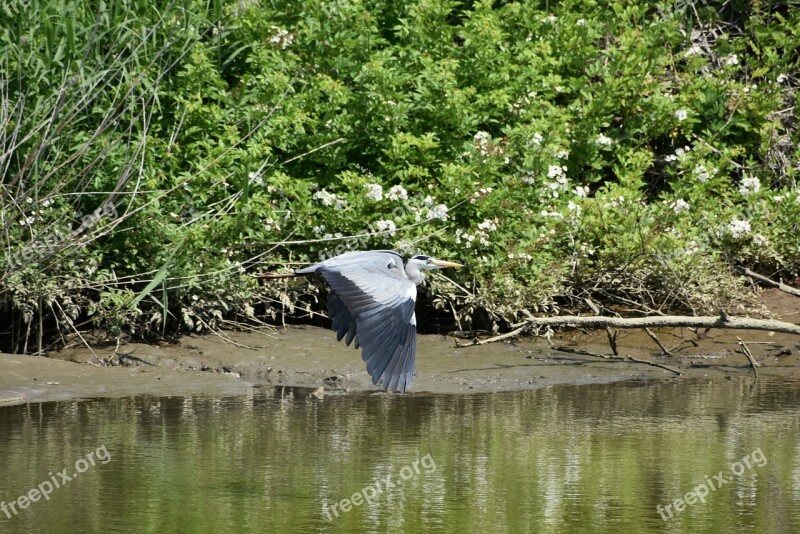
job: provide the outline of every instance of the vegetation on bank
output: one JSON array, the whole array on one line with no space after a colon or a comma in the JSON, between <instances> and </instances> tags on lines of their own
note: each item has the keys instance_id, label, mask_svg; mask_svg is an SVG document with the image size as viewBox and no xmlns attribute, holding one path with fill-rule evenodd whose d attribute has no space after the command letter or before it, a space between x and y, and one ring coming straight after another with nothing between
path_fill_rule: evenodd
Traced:
<instances>
[{"instance_id":1,"label":"vegetation on bank","mask_svg":"<svg viewBox=\"0 0 800 534\"><path fill-rule=\"evenodd\" d=\"M0 8L0 195L3 254L0 258L0 341L5 350L32 352L86 330L149 336L215 328L228 321L255 322L295 307L322 309L316 290L306 284L259 283L251 274L322 258L353 248L393 248L463 261L469 268L430 281L430 303L495 326L515 322L526 309L538 314L584 305L585 298L643 313L672 310L711 313L748 304L749 284L735 271L740 264L772 277L796 278L800 263L800 211L797 88L800 83L800 10L757 2L639 2L635 1L497 2L328 0L287 1L17 0Z\"/></svg>"}]
</instances>

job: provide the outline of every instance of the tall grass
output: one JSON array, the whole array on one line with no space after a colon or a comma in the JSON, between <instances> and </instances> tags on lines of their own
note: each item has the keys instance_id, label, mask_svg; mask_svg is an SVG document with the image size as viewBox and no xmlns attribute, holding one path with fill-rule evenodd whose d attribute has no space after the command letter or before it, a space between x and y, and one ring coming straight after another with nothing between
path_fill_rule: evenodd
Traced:
<instances>
[{"instance_id":1,"label":"tall grass","mask_svg":"<svg viewBox=\"0 0 800 534\"><path fill-rule=\"evenodd\" d=\"M176 169L182 177L168 181L157 175L176 147L175 140L183 134L172 90L182 61L198 46L212 46L222 12L220 3L127 1L93 2L55 0L47 2L34 1L15 12L0 10L0 156L0 221L4 253L0 265L0 349L42 353L49 337L65 344L71 335L80 337L81 323L104 326L118 336L123 325L164 330L171 313L166 290L198 284L198 274L175 270L181 246L195 232L193 225L176 225L141 239L142 227L154 224L164 208L182 203L191 182L214 171L215 160L198 169ZM217 205L195 219L211 221L231 209L231 203ZM209 319L190 315L183 318L206 325ZM213 273L219 277L239 271L233 267ZM142 321L143 309L153 314Z\"/></svg>"}]
</instances>

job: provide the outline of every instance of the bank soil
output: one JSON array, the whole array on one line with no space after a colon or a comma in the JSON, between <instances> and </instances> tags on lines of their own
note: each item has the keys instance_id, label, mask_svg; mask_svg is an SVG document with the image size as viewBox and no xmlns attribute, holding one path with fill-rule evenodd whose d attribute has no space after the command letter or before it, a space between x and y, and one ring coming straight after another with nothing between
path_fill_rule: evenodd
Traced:
<instances>
[{"instance_id":1,"label":"bank soil","mask_svg":"<svg viewBox=\"0 0 800 534\"><path fill-rule=\"evenodd\" d=\"M316 327L293 326L285 329L241 332L225 331L226 340L218 335L185 336L176 343L158 346L135 343L89 349L81 345L50 354L46 357L0 354L0 405L94 397L202 395L225 396L244 394L258 387L295 386L312 388L319 396L369 390L383 395L381 388L372 385L359 352L336 341L334 332ZM568 331L554 335L549 342L539 337L458 349L453 338L426 334L418 337L416 374L410 394L496 392L535 388L561 384L583 384L633 380L754 377L754 372L736 337L742 338L755 358L760 378L781 377L800 378L800 337L768 332L711 330L703 335L685 328L656 330L659 339L675 356L665 357L653 340L642 331L621 331L617 341L620 355L660 363L682 374L642 363L563 352L554 346L598 354L610 354L605 332ZM797 298L771 290L764 295L777 320L800 323Z\"/></svg>"}]
</instances>

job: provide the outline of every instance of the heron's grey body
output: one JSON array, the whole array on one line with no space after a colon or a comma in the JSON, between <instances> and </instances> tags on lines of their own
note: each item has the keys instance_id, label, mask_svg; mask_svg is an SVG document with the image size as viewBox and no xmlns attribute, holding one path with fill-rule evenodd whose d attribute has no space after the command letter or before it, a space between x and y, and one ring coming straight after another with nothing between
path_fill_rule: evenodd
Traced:
<instances>
[{"instance_id":1,"label":"heron's grey body","mask_svg":"<svg viewBox=\"0 0 800 534\"><path fill-rule=\"evenodd\" d=\"M353 341L356 348L362 348L362 355L374 385L382 380L384 390L404 392L412 383L415 363L416 333L415 301L417 293L416 286L425 280L422 270L461 265L433 259L427 256L415 256L404 263L402 256L394 251L378 250L349 252L296 271L296 275L306 276L316 274L322 275L331 287L328 297L328 313L338 340L344 339L348 347Z\"/></svg>"}]
</instances>

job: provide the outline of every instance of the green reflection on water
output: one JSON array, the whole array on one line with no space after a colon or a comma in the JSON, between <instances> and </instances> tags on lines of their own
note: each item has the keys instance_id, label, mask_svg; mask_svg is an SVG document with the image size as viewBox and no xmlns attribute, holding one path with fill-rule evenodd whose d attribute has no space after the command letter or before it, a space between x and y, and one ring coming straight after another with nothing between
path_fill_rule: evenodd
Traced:
<instances>
[{"instance_id":1,"label":"green reflection on water","mask_svg":"<svg viewBox=\"0 0 800 534\"><path fill-rule=\"evenodd\" d=\"M316 400L302 390L275 390L237 399L145 398L54 403L0 408L0 501L12 501L65 468L74 473L76 461L104 445L112 458L106 465L98 462L59 489L9 519L0 511L0 532L386 532L531 532L664 531L671 532L800 531L800 383L764 381L751 388L749 380L694 382L685 381L554 387L524 392L459 396L423 396L349 395ZM668 504L720 472L731 482L664 522L655 507ZM767 464L745 467L741 476L731 475L730 466L760 448ZM343 513L340 502L358 492L375 497Z\"/></svg>"}]
</instances>

